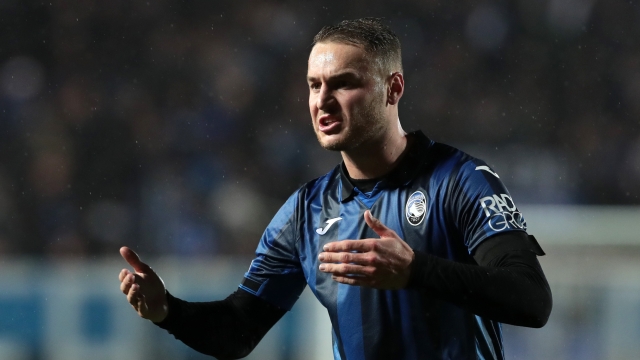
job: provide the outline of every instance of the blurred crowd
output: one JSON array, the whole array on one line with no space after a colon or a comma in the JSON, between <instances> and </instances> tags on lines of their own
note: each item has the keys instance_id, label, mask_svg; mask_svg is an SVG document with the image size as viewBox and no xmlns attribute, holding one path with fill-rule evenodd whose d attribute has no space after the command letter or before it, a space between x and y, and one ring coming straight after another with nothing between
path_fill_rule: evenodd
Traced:
<instances>
[{"instance_id":1,"label":"blurred crowd","mask_svg":"<svg viewBox=\"0 0 640 360\"><path fill-rule=\"evenodd\" d=\"M286 198L301 184L330 170L339 160L339 154L326 152L317 145L310 123L307 101L306 62L313 36L324 25L364 16L384 17L402 40L406 87L399 114L406 131L421 129L432 139L451 144L487 161L500 174L517 203L639 205L640 183L640 7L634 2L571 0L457 2L417 1L216 1L64 0L48 2L1 0L0 9L0 253L49 257L87 257L115 253L124 243L147 254L196 256L252 254L263 229Z\"/></svg>"}]
</instances>

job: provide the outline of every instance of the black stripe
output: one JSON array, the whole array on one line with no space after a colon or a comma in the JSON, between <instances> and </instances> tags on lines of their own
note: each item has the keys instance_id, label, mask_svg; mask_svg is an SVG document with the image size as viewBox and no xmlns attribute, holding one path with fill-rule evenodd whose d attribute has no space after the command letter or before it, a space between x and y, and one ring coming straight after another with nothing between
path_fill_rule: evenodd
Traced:
<instances>
[{"instance_id":1,"label":"black stripe","mask_svg":"<svg viewBox=\"0 0 640 360\"><path fill-rule=\"evenodd\" d=\"M461 168L465 162L463 161L457 161L448 178L448 180L445 203L445 209L452 211L455 209L463 209L465 204L470 202L469 196L457 180L457 178ZM453 212L448 215L455 217L450 221L446 221L447 225L447 233L454 236L447 244L453 247L452 254L468 254L468 249L465 244L464 235L459 227L459 222L469 222L468 218L472 216L472 212L467 211L461 213L462 218L456 218L457 213ZM473 262L471 256L467 256L463 259L451 259L451 260L469 263ZM484 228L478 229L484 232Z\"/></svg>"},{"instance_id":2,"label":"black stripe","mask_svg":"<svg viewBox=\"0 0 640 360\"><path fill-rule=\"evenodd\" d=\"M245 277L242 282L242 285L251 290L255 292L258 292L260 288L261 285L262 284L258 282Z\"/></svg>"},{"instance_id":3,"label":"black stripe","mask_svg":"<svg viewBox=\"0 0 640 360\"><path fill-rule=\"evenodd\" d=\"M532 235L528 235L523 231L511 231L503 233L499 233L489 237L483 241L481 246L478 246L474 254L474 257L479 265L487 264L496 257L508 252L517 251L530 251L539 256L545 255L545 253Z\"/></svg>"},{"instance_id":4,"label":"black stripe","mask_svg":"<svg viewBox=\"0 0 640 360\"><path fill-rule=\"evenodd\" d=\"M543 256L546 255L546 254L537 241L537 239L532 235L528 235L529 240L531 243L532 248L531 249L535 254L539 256Z\"/></svg>"},{"instance_id":5,"label":"black stripe","mask_svg":"<svg viewBox=\"0 0 640 360\"><path fill-rule=\"evenodd\" d=\"M330 274L316 270L315 286L318 293L323 294L328 298L325 305L330 316L335 335L339 353L342 359L347 359L341 339L339 324L337 317L337 293L338 291L337 282L333 281ZM324 222L328 219L339 217L341 208L339 189L340 181L340 171L335 171L334 176L331 177L330 181L322 195L321 210L318 214L316 219L313 219L315 228L321 228L325 226ZM335 224L324 235L320 236L314 233L318 240L316 243L318 247L316 254L322 253L322 248L326 243L336 241L338 233L339 224ZM317 261L314 266L318 267Z\"/></svg>"}]
</instances>

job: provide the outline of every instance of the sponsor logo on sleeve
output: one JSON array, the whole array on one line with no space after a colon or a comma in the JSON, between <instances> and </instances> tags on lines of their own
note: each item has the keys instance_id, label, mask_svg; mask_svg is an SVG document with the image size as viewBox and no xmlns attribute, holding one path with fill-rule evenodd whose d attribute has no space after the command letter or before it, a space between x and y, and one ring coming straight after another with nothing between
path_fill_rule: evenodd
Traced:
<instances>
[{"instance_id":1,"label":"sponsor logo on sleeve","mask_svg":"<svg viewBox=\"0 0 640 360\"><path fill-rule=\"evenodd\" d=\"M506 194L494 194L494 195L481 198L479 201L486 217L489 218L489 227L495 231L501 231L507 229L519 229L526 230L526 221L515 205L511 197Z\"/></svg>"},{"instance_id":2,"label":"sponsor logo on sleeve","mask_svg":"<svg viewBox=\"0 0 640 360\"><path fill-rule=\"evenodd\" d=\"M407 221L412 225L415 226L419 225L424 219L426 214L426 198L424 194L420 191L415 191L408 199L405 208L405 213Z\"/></svg>"}]
</instances>

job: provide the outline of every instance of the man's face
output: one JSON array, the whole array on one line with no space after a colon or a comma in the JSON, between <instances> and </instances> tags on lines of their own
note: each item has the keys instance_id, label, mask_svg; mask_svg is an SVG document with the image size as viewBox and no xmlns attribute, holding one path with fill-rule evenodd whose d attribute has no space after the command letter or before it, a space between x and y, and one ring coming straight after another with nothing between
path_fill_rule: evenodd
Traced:
<instances>
[{"instance_id":1,"label":"man's face","mask_svg":"<svg viewBox=\"0 0 640 360\"><path fill-rule=\"evenodd\" d=\"M351 150L368 141L377 138L383 134L389 125L385 117L386 95L386 86L381 70L372 57L366 53L362 47L334 42L317 43L313 48L309 58L307 79L310 91L309 104L313 127L321 146L328 150L343 151Z\"/></svg>"}]
</instances>

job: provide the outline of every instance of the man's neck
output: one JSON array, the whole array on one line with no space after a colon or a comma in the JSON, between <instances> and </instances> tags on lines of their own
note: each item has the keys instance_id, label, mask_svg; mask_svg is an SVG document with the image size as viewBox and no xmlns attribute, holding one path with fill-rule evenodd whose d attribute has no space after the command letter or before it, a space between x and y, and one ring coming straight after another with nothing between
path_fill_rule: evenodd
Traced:
<instances>
[{"instance_id":1,"label":"man's neck","mask_svg":"<svg viewBox=\"0 0 640 360\"><path fill-rule=\"evenodd\" d=\"M367 144L363 144L356 149L341 152L345 166L351 178L356 179L369 179L382 177L391 171L397 164L407 145L407 139L406 135L402 129L395 130L388 132L386 137L371 142Z\"/></svg>"}]
</instances>

